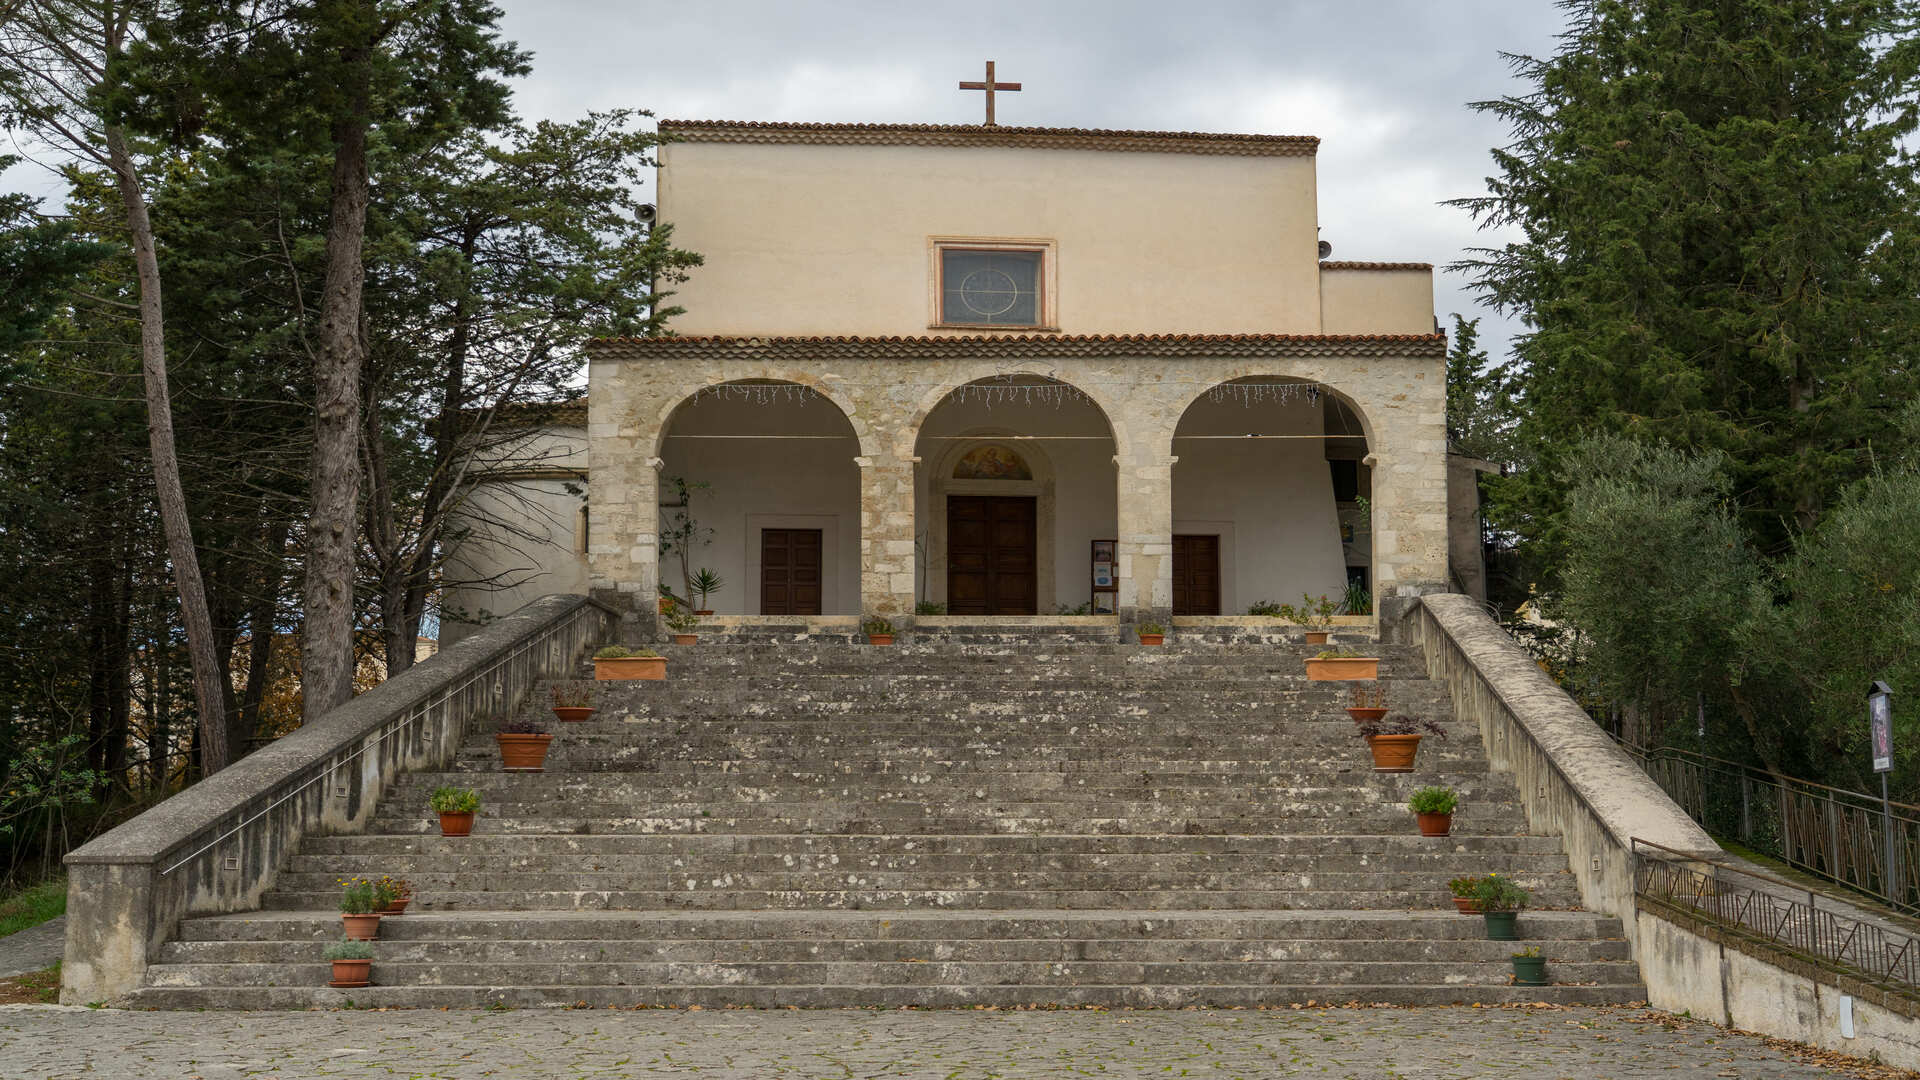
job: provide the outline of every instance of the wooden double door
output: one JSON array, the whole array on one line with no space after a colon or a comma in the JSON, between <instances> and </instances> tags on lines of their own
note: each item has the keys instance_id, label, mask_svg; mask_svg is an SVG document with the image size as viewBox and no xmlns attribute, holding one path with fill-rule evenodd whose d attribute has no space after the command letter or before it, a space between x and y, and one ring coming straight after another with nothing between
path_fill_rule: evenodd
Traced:
<instances>
[{"instance_id":1,"label":"wooden double door","mask_svg":"<svg viewBox=\"0 0 1920 1080\"><path fill-rule=\"evenodd\" d=\"M1035 497L947 496L947 611L956 615L1035 615L1037 595L1036 501Z\"/></svg>"},{"instance_id":2,"label":"wooden double door","mask_svg":"<svg viewBox=\"0 0 1920 1080\"><path fill-rule=\"evenodd\" d=\"M762 528L762 545L760 569L760 613L764 615L821 615L822 591L822 529L782 529Z\"/></svg>"},{"instance_id":3,"label":"wooden double door","mask_svg":"<svg viewBox=\"0 0 1920 1080\"><path fill-rule=\"evenodd\" d=\"M1219 535L1174 535L1173 540L1172 573L1172 602L1174 615L1219 615L1221 602Z\"/></svg>"}]
</instances>

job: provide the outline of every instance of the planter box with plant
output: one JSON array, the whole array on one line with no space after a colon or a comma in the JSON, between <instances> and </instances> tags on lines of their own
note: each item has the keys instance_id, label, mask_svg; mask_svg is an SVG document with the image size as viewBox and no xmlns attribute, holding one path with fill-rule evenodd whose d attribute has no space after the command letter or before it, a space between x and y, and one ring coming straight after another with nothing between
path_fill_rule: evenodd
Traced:
<instances>
[{"instance_id":1,"label":"planter box with plant","mask_svg":"<svg viewBox=\"0 0 1920 1080\"><path fill-rule=\"evenodd\" d=\"M1136 630L1140 645L1146 646L1161 646L1164 642L1166 628L1161 624L1150 622L1145 622L1138 625Z\"/></svg>"},{"instance_id":2,"label":"planter box with plant","mask_svg":"<svg viewBox=\"0 0 1920 1080\"><path fill-rule=\"evenodd\" d=\"M342 882L342 892L339 904L343 926L343 935L346 939L364 941L370 940L377 936L381 918L379 908L385 904L375 881L357 877Z\"/></svg>"},{"instance_id":3,"label":"planter box with plant","mask_svg":"<svg viewBox=\"0 0 1920 1080\"><path fill-rule=\"evenodd\" d=\"M1386 688L1380 686L1355 685L1350 691L1350 703L1346 711L1356 724L1378 721L1388 713Z\"/></svg>"},{"instance_id":4,"label":"planter box with plant","mask_svg":"<svg viewBox=\"0 0 1920 1080\"><path fill-rule=\"evenodd\" d=\"M1428 735L1445 739L1446 732L1443 726L1415 715L1395 714L1382 719L1359 724L1356 732L1370 747L1376 772L1411 772L1421 738Z\"/></svg>"},{"instance_id":5,"label":"planter box with plant","mask_svg":"<svg viewBox=\"0 0 1920 1080\"><path fill-rule=\"evenodd\" d=\"M1327 649L1304 661L1308 678L1312 681L1334 681L1375 680L1378 676L1379 658L1363 656L1354 649Z\"/></svg>"},{"instance_id":6,"label":"planter box with plant","mask_svg":"<svg viewBox=\"0 0 1920 1080\"><path fill-rule=\"evenodd\" d=\"M575 723L588 721L596 710L594 706L595 695L591 683L583 681L568 681L555 684L551 689L552 710L557 718L564 722Z\"/></svg>"},{"instance_id":7,"label":"planter box with plant","mask_svg":"<svg viewBox=\"0 0 1920 1080\"><path fill-rule=\"evenodd\" d=\"M1325 595L1315 598L1303 593L1301 606L1297 608L1290 604L1279 604L1275 613L1286 619L1304 626L1305 644L1314 645L1327 644L1333 625L1333 618L1338 610L1338 605Z\"/></svg>"},{"instance_id":8,"label":"planter box with plant","mask_svg":"<svg viewBox=\"0 0 1920 1080\"><path fill-rule=\"evenodd\" d=\"M1475 885L1473 894L1480 907L1488 940L1518 940L1517 913L1527 904L1530 894L1511 880L1495 872L1489 874Z\"/></svg>"},{"instance_id":9,"label":"planter box with plant","mask_svg":"<svg viewBox=\"0 0 1920 1080\"><path fill-rule=\"evenodd\" d=\"M383 875L375 880L376 900L383 900L382 906L377 910L384 916L398 916L404 913L413 896L412 884L406 879Z\"/></svg>"},{"instance_id":10,"label":"planter box with plant","mask_svg":"<svg viewBox=\"0 0 1920 1080\"><path fill-rule=\"evenodd\" d=\"M867 635L870 644L878 646L893 645L895 637L895 626L886 618L875 614L862 621L862 630Z\"/></svg>"},{"instance_id":11,"label":"planter box with plant","mask_svg":"<svg viewBox=\"0 0 1920 1080\"><path fill-rule=\"evenodd\" d=\"M1452 902L1459 913L1470 915L1481 914L1475 892L1479 884L1484 878L1480 876L1459 876L1448 881L1447 885Z\"/></svg>"},{"instance_id":12,"label":"planter box with plant","mask_svg":"<svg viewBox=\"0 0 1920 1080\"><path fill-rule=\"evenodd\" d=\"M1422 837L1445 837L1449 835L1452 817L1458 805L1458 796L1452 789L1442 786L1428 786L1416 790L1409 799L1408 807L1415 815Z\"/></svg>"},{"instance_id":13,"label":"planter box with plant","mask_svg":"<svg viewBox=\"0 0 1920 1080\"><path fill-rule=\"evenodd\" d=\"M464 837L470 834L475 816L480 804L479 794L474 789L443 786L432 791L429 800L430 808L438 815L443 837Z\"/></svg>"},{"instance_id":14,"label":"planter box with plant","mask_svg":"<svg viewBox=\"0 0 1920 1080\"><path fill-rule=\"evenodd\" d=\"M649 680L656 681L665 679L665 658L650 650L613 645L601 648L594 655L595 680L601 681Z\"/></svg>"},{"instance_id":15,"label":"planter box with plant","mask_svg":"<svg viewBox=\"0 0 1920 1080\"><path fill-rule=\"evenodd\" d=\"M331 980L327 985L334 988L357 988L370 986L370 967L373 956L373 950L370 941L348 938L329 945L324 952L324 957L331 962Z\"/></svg>"},{"instance_id":16,"label":"planter box with plant","mask_svg":"<svg viewBox=\"0 0 1920 1080\"><path fill-rule=\"evenodd\" d=\"M685 606L674 602L664 609L663 618L671 634L673 643L677 645L691 645L697 643L698 638L695 632L699 624L699 617Z\"/></svg>"},{"instance_id":17,"label":"planter box with plant","mask_svg":"<svg viewBox=\"0 0 1920 1080\"><path fill-rule=\"evenodd\" d=\"M496 734L496 741L500 750L503 769L507 771L544 771L544 763L552 738L544 723L536 718L515 716L502 721Z\"/></svg>"},{"instance_id":18,"label":"planter box with plant","mask_svg":"<svg viewBox=\"0 0 1920 1080\"><path fill-rule=\"evenodd\" d=\"M1546 959L1541 954L1538 946L1526 948L1510 955L1515 985L1532 986L1544 986L1549 984L1545 972Z\"/></svg>"}]
</instances>

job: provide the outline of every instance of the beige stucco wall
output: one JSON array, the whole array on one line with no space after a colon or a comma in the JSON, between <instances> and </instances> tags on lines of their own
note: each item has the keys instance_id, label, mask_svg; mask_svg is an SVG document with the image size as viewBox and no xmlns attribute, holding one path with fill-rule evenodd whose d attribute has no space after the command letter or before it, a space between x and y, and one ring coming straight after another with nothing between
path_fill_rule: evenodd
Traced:
<instances>
[{"instance_id":1,"label":"beige stucco wall","mask_svg":"<svg viewBox=\"0 0 1920 1080\"><path fill-rule=\"evenodd\" d=\"M1248 156L1000 147L770 145L702 142L666 144L659 176L660 217L673 225L675 244L701 253L706 261L674 297L687 311L673 323L679 334L927 335L932 317L930 237L1045 239L1057 244L1057 327L1064 333L1171 332L1321 332L1314 160L1311 156ZM1372 332L1431 332L1430 317L1412 331L1376 327Z\"/></svg>"},{"instance_id":2,"label":"beige stucco wall","mask_svg":"<svg viewBox=\"0 0 1920 1080\"><path fill-rule=\"evenodd\" d=\"M1429 334L1435 331L1431 269L1364 269L1323 266L1319 275L1321 332L1328 334Z\"/></svg>"},{"instance_id":3,"label":"beige stucco wall","mask_svg":"<svg viewBox=\"0 0 1920 1080\"><path fill-rule=\"evenodd\" d=\"M485 480L467 489L458 522L472 533L449 552L445 580L458 583L443 595L439 645L443 648L471 635L487 622L510 613L531 600L555 593L584 594L588 591L587 556L581 542L583 477L589 459L586 431L579 427L552 427L489 449L477 470L498 469L510 478Z\"/></svg>"},{"instance_id":4,"label":"beige stucco wall","mask_svg":"<svg viewBox=\"0 0 1920 1080\"><path fill-rule=\"evenodd\" d=\"M595 591L649 604L656 591L661 431L678 404L703 387L736 380L779 379L815 387L844 413L859 442L861 609L893 615L911 613L916 598L917 462L922 424L956 386L1013 373L1050 376L1084 391L1112 423L1121 613L1165 615L1171 606L1171 540L1174 530L1174 431L1189 405L1215 384L1239 378L1318 381L1345 396L1362 417L1371 451L1375 594L1420 593L1443 586L1446 570L1446 499L1443 360L1435 350L1408 349L1406 355L1316 355L1259 357L1129 356L1056 356L1043 359L879 358L758 359L730 350L708 356L692 349L670 357L635 344L607 343L592 349L589 427L593 478L591 584ZM1301 474L1327 475L1323 462ZM1062 567L1062 581L1079 571Z\"/></svg>"}]
</instances>

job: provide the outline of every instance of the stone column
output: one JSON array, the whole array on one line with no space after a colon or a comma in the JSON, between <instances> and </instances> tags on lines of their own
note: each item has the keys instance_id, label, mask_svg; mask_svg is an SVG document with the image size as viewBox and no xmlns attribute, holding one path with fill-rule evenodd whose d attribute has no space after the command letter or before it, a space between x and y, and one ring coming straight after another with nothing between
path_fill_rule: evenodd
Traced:
<instances>
[{"instance_id":1,"label":"stone column","mask_svg":"<svg viewBox=\"0 0 1920 1080\"><path fill-rule=\"evenodd\" d=\"M642 384L636 385L626 365L616 361L592 363L589 382L589 542L587 551L590 595L623 612L623 633L650 637L657 629L659 458L654 456L659 434L657 424L644 419L658 414Z\"/></svg>"},{"instance_id":2,"label":"stone column","mask_svg":"<svg viewBox=\"0 0 1920 1080\"><path fill-rule=\"evenodd\" d=\"M1172 471L1176 459L1165 452L1163 441L1142 439L1143 443L1158 444L1143 448L1138 442L1131 453L1115 459L1118 468L1117 517L1117 608L1123 624L1147 621L1167 624L1171 617L1172 571Z\"/></svg>"},{"instance_id":3,"label":"stone column","mask_svg":"<svg viewBox=\"0 0 1920 1080\"><path fill-rule=\"evenodd\" d=\"M902 628L911 624L916 593L915 548L914 458L894 448L854 459L860 468L861 497L860 532L862 563L860 604L862 615L883 615Z\"/></svg>"},{"instance_id":4,"label":"stone column","mask_svg":"<svg viewBox=\"0 0 1920 1080\"><path fill-rule=\"evenodd\" d=\"M1374 594L1380 635L1389 640L1404 640L1402 623L1419 595L1449 591L1447 489L1444 422L1436 418L1426 418L1377 428L1377 449L1371 456L1372 471Z\"/></svg>"}]
</instances>

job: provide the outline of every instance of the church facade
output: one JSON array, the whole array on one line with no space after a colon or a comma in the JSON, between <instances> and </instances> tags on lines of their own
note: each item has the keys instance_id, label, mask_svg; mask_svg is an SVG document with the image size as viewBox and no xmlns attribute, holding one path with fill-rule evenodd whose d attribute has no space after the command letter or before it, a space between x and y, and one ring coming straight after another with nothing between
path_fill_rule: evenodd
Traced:
<instances>
[{"instance_id":1,"label":"church facade","mask_svg":"<svg viewBox=\"0 0 1920 1080\"><path fill-rule=\"evenodd\" d=\"M520 589L529 596L583 588L634 611L650 611L661 586L680 596L701 568L725 583L705 601L719 616L739 619L881 615L909 624L917 611L975 618L1073 613L1135 621L1243 613L1252 605L1360 590L1382 601L1447 588L1444 338L1435 325L1428 264L1330 261L1320 249L1314 137L959 126L663 121L658 214L705 263L679 291L673 337L595 341L583 427L550 431L558 457L590 479L580 515L558 511Z\"/></svg>"}]
</instances>

